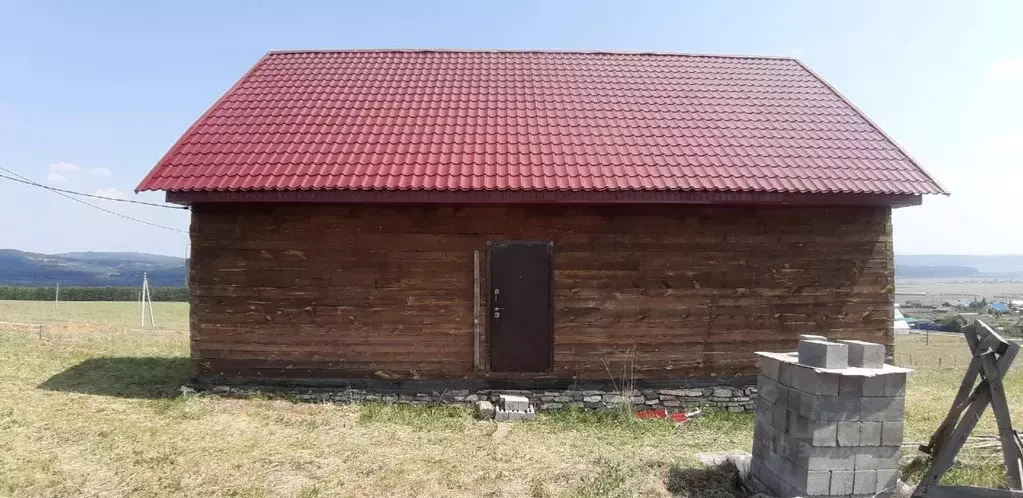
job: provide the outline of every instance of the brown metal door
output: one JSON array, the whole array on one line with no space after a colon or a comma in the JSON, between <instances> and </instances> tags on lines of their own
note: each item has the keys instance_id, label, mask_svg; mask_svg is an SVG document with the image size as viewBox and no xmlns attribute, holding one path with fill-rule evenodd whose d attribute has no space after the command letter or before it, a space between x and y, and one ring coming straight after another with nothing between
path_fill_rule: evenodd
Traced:
<instances>
[{"instance_id":1,"label":"brown metal door","mask_svg":"<svg viewBox=\"0 0 1023 498\"><path fill-rule=\"evenodd\" d=\"M552 260L553 242L536 242L510 241L490 243L488 252L490 293L489 298L489 322L490 370L502 372L542 372L551 370L553 359L553 331Z\"/></svg>"}]
</instances>

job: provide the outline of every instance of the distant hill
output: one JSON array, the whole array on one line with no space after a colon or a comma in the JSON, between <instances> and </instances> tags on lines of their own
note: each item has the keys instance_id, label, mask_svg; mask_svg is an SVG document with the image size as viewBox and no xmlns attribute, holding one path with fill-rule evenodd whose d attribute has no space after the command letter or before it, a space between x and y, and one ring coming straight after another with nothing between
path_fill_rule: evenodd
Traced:
<instances>
[{"instance_id":1,"label":"distant hill","mask_svg":"<svg viewBox=\"0 0 1023 498\"><path fill-rule=\"evenodd\" d=\"M1016 278L1023 277L1023 255L895 255L895 267L896 277L905 278Z\"/></svg>"},{"instance_id":2,"label":"distant hill","mask_svg":"<svg viewBox=\"0 0 1023 498\"><path fill-rule=\"evenodd\" d=\"M185 260L181 258L140 253L102 252L79 252L47 255L0 248L0 285L33 286L51 286L59 282L63 286L137 286L141 284L142 274L146 272L151 285L159 287L180 287L185 285Z\"/></svg>"}]
</instances>

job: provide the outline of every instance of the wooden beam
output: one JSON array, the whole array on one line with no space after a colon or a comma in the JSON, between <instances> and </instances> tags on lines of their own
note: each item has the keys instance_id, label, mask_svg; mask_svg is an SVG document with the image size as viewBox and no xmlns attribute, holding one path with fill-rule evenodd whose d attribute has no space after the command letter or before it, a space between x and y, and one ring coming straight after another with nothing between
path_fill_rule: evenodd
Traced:
<instances>
[{"instance_id":1,"label":"wooden beam","mask_svg":"<svg viewBox=\"0 0 1023 498\"><path fill-rule=\"evenodd\" d=\"M970 403L961 419L949 435L945 444L939 441L936 446L940 447L933 460L932 467L921 480L914 497L953 496L1017 496L1013 495L965 494L945 494L944 487L935 486L950 467L987 406L997 397L1000 407L995 409L1010 487L1020 488L1020 453L1012 427L1001 381L1019 352L1019 345L1007 343L982 322L978 322L964 330L964 335L981 367L980 375L982 379L970 397ZM982 488L970 488L969 493L993 491ZM997 350L1005 352L995 360ZM938 431L947 430L943 425Z\"/></svg>"},{"instance_id":2,"label":"wooden beam","mask_svg":"<svg viewBox=\"0 0 1023 498\"><path fill-rule=\"evenodd\" d=\"M1008 485L1012 489L1020 490L1023 471L1020 460L1021 456L1016 445L1015 435L1011 422L1011 417L1008 407L1002 380L1004 372L1000 372L994 358L994 352L982 355L982 362L983 374L988 380L991 404L997 423L1007 474ZM1019 344L1012 344L1001 358L1014 357L1018 352Z\"/></svg>"},{"instance_id":3,"label":"wooden beam","mask_svg":"<svg viewBox=\"0 0 1023 498\"><path fill-rule=\"evenodd\" d=\"M963 486L931 486L924 489L918 487L914 497L938 498L1023 498L1023 492L1019 491Z\"/></svg>"},{"instance_id":4,"label":"wooden beam","mask_svg":"<svg viewBox=\"0 0 1023 498\"><path fill-rule=\"evenodd\" d=\"M969 365L967 372L954 399L947 415L926 446L919 446L920 451L934 456L941 451L943 443L947 441L949 436L954 429L963 411L969 404L976 381L981 369L981 362L980 358L974 358Z\"/></svg>"},{"instance_id":5,"label":"wooden beam","mask_svg":"<svg viewBox=\"0 0 1023 498\"><path fill-rule=\"evenodd\" d=\"M481 283L480 274L480 254L479 250L473 250L474 278L474 283L473 288L474 292L473 305L473 332L474 370L479 372L482 368L481 357L481 322L480 318L481 312L480 305L481 301L480 290Z\"/></svg>"},{"instance_id":6,"label":"wooden beam","mask_svg":"<svg viewBox=\"0 0 1023 498\"><path fill-rule=\"evenodd\" d=\"M947 441L949 436L954 429L963 411L968 405L978 377L981 370L981 362L979 358L973 358L962 381L958 392L946 417L932 436L928 444L919 448L922 452L932 455L940 453L943 443ZM979 341L974 330L974 324L963 329L963 334L971 351L975 356Z\"/></svg>"}]
</instances>

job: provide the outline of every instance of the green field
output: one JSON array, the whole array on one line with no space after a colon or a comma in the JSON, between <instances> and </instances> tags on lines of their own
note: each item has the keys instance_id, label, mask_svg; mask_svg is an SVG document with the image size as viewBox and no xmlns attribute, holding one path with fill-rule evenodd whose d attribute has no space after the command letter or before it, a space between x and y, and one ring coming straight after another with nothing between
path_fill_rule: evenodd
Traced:
<instances>
[{"instance_id":1,"label":"green field","mask_svg":"<svg viewBox=\"0 0 1023 498\"><path fill-rule=\"evenodd\" d=\"M180 396L179 389L188 376L187 303L156 303L156 329L140 329L137 303L49 303L0 301L0 321L42 325L0 324L0 496L633 496L730 497L728 476L698 468L695 452L750 449L752 416L714 413L679 428L665 422L641 422L622 415L569 412L542 414L537 423L506 425L475 421L467 408L295 403L275 398L229 399L212 396ZM927 346L921 336L898 338L898 362L919 368L910 379L907 403L907 441L925 441L943 417L969 357L959 337L933 336ZM997 447L970 450L946 482L999 486L1002 480ZM1006 383L1014 418L1023 417L1023 380L1015 369ZM919 478L921 469L912 447L903 449L908 479ZM984 417L975 435L994 434L992 417Z\"/></svg>"}]
</instances>

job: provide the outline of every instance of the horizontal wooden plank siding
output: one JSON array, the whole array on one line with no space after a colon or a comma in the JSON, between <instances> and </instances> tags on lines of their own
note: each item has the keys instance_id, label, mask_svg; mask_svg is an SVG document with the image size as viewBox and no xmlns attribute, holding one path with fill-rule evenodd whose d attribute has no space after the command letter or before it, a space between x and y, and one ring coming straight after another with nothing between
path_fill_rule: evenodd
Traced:
<instances>
[{"instance_id":1,"label":"horizontal wooden plank siding","mask_svg":"<svg viewBox=\"0 0 1023 498\"><path fill-rule=\"evenodd\" d=\"M639 380L755 374L753 351L792 349L800 332L892 343L893 266L890 209L882 207L530 206L512 207L351 206L326 204L194 204L191 233L192 351L200 374L255 377L337 378L492 378L500 374L473 371L472 305L474 249L485 253L488 240L554 240L555 353L553 370L536 378L607 379L628 365Z\"/></svg>"}]
</instances>

